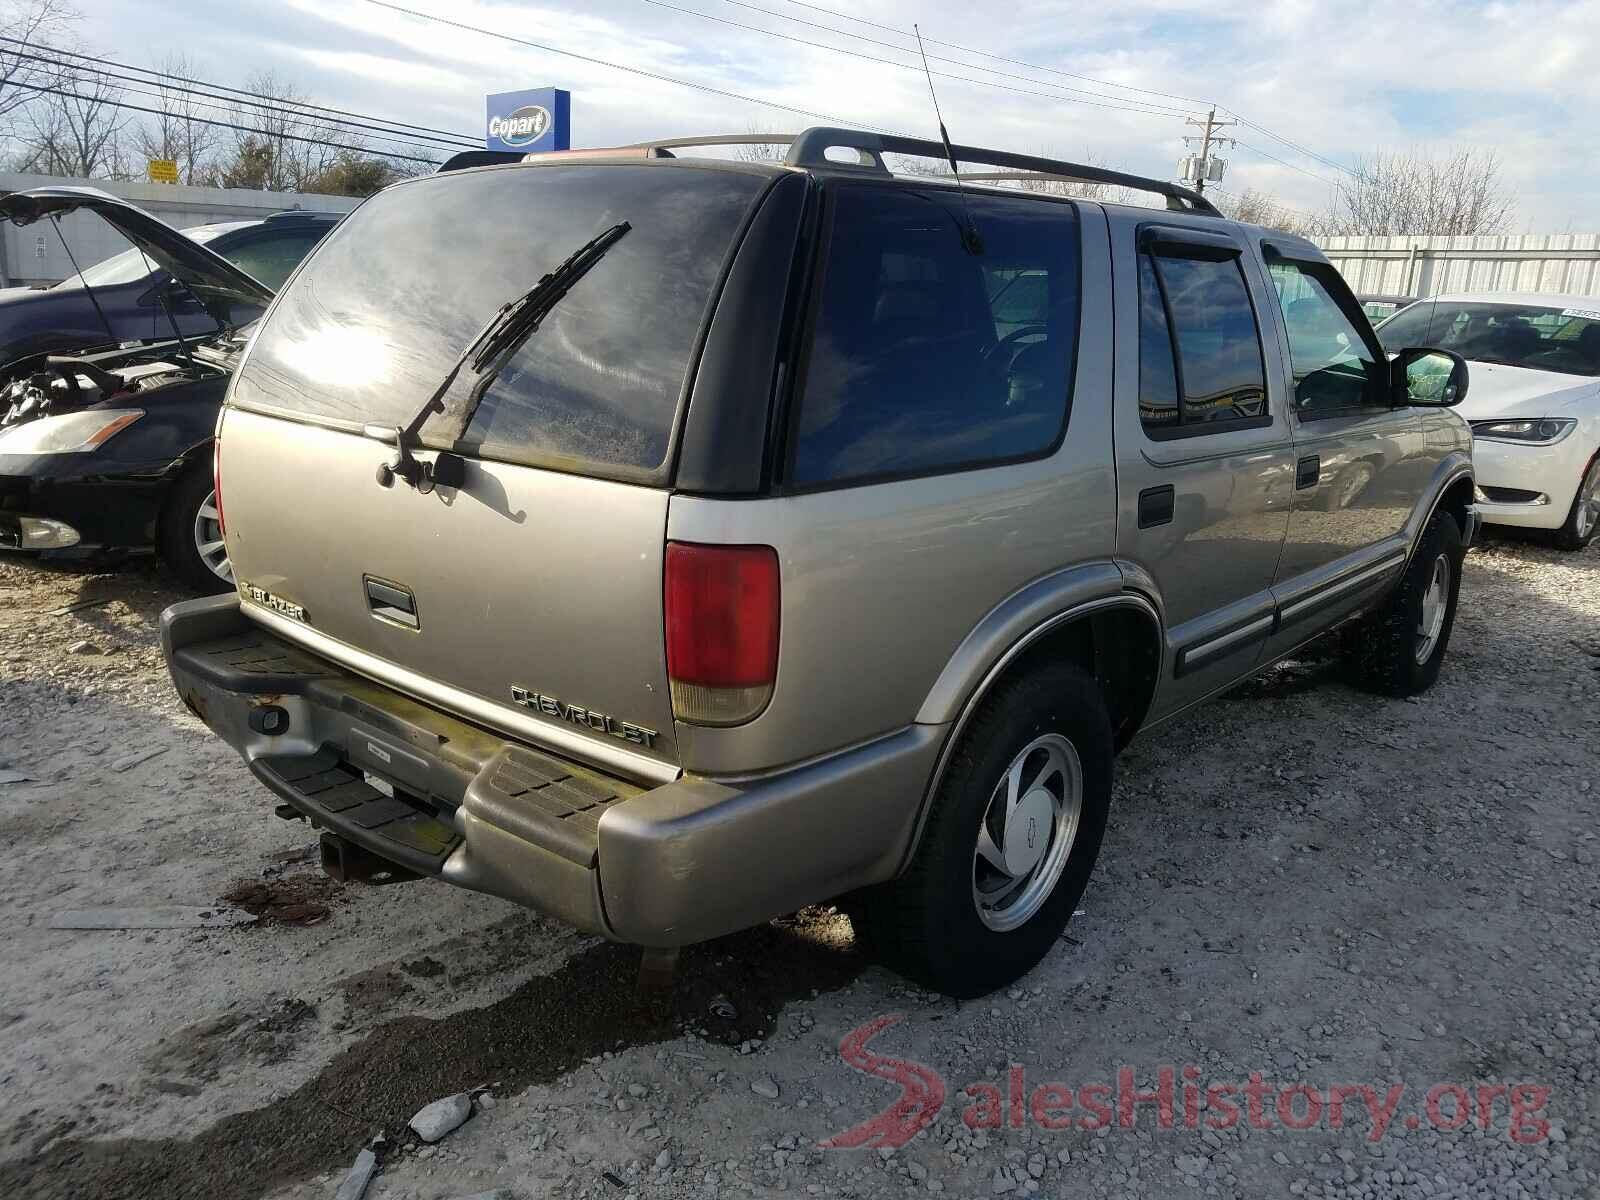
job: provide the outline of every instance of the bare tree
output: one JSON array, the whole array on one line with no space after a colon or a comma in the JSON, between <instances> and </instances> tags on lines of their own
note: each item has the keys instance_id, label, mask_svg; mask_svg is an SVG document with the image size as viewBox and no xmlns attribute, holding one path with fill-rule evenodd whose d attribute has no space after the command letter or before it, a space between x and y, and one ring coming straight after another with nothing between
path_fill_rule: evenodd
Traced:
<instances>
[{"instance_id":1,"label":"bare tree","mask_svg":"<svg viewBox=\"0 0 1600 1200\"><path fill-rule=\"evenodd\" d=\"M1213 188L1207 191L1207 197L1228 217L1243 222L1262 226L1309 238L1313 238L1332 232L1332 218L1325 214L1308 213L1291 207L1269 193L1251 188L1235 195Z\"/></svg>"},{"instance_id":2,"label":"bare tree","mask_svg":"<svg viewBox=\"0 0 1600 1200\"><path fill-rule=\"evenodd\" d=\"M1440 159L1420 152L1378 152L1356 161L1347 181L1341 182L1330 212L1328 232L1355 235L1457 235L1490 234L1504 231L1515 210L1514 199L1501 175L1498 157L1492 149L1462 148Z\"/></svg>"},{"instance_id":3,"label":"bare tree","mask_svg":"<svg viewBox=\"0 0 1600 1200\"><path fill-rule=\"evenodd\" d=\"M309 98L290 82L269 71L253 74L243 87L251 96L234 105L230 120L243 128L235 134L232 161L218 165L218 175L232 179L247 179L267 191L305 191L309 182L325 174L350 153L364 151L364 141L357 131L322 120L309 105Z\"/></svg>"},{"instance_id":4,"label":"bare tree","mask_svg":"<svg viewBox=\"0 0 1600 1200\"><path fill-rule=\"evenodd\" d=\"M195 97L179 80L198 77L198 66L186 55L176 52L160 60L157 67L165 80L156 86L157 97L147 105L160 110L139 123L135 136L137 147L146 159L162 159L177 162L181 183L195 184L208 178L211 161L221 141L217 127L207 122L211 110Z\"/></svg>"},{"instance_id":5,"label":"bare tree","mask_svg":"<svg viewBox=\"0 0 1600 1200\"><path fill-rule=\"evenodd\" d=\"M753 142L748 144L741 144L735 149L734 156L737 161L756 163L780 163L784 161L788 150L788 144L780 142ZM749 125L746 131L753 138L772 135L772 131L760 129L754 125Z\"/></svg>"},{"instance_id":6,"label":"bare tree","mask_svg":"<svg viewBox=\"0 0 1600 1200\"><path fill-rule=\"evenodd\" d=\"M83 178L114 177L126 174L121 138L128 120L121 107L122 88L106 76L74 65L63 69L55 82L59 90L21 108L24 169Z\"/></svg>"},{"instance_id":7,"label":"bare tree","mask_svg":"<svg viewBox=\"0 0 1600 1200\"><path fill-rule=\"evenodd\" d=\"M12 40L0 42L0 120L11 116L37 98L47 95L34 89L54 85L60 72L46 53L41 53L41 44L61 38L81 15L63 0L0 0L0 35Z\"/></svg>"}]
</instances>

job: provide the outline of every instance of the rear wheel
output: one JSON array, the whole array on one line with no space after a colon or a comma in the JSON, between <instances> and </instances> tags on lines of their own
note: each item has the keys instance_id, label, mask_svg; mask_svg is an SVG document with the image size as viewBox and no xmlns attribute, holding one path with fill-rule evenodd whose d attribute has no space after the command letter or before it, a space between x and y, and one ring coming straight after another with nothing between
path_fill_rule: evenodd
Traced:
<instances>
[{"instance_id":1,"label":"rear wheel","mask_svg":"<svg viewBox=\"0 0 1600 1200\"><path fill-rule=\"evenodd\" d=\"M865 941L890 965L923 984L955 997L975 997L1009 984L1033 967L1060 937L1086 887L1105 828L1112 776L1113 738L1104 700L1092 679L1073 666L1045 667L1008 685L985 701L956 748L932 802L927 825L910 870L900 879L853 896L846 906Z\"/></svg>"},{"instance_id":2,"label":"rear wheel","mask_svg":"<svg viewBox=\"0 0 1600 1200\"><path fill-rule=\"evenodd\" d=\"M1586 548L1600 530L1600 452L1590 462L1581 481L1571 509L1563 526L1551 538L1557 548L1568 551L1577 551Z\"/></svg>"},{"instance_id":3,"label":"rear wheel","mask_svg":"<svg viewBox=\"0 0 1600 1200\"><path fill-rule=\"evenodd\" d=\"M193 589L207 594L229 591L235 586L222 534L211 473L197 465L187 471L173 486L162 515L159 535L161 555L169 566Z\"/></svg>"},{"instance_id":4,"label":"rear wheel","mask_svg":"<svg viewBox=\"0 0 1600 1200\"><path fill-rule=\"evenodd\" d=\"M1399 584L1381 607L1345 631L1345 651L1359 683L1378 694L1400 697L1414 695L1431 687L1438 677L1454 624L1464 555L1461 531L1449 512L1434 513Z\"/></svg>"}]
</instances>

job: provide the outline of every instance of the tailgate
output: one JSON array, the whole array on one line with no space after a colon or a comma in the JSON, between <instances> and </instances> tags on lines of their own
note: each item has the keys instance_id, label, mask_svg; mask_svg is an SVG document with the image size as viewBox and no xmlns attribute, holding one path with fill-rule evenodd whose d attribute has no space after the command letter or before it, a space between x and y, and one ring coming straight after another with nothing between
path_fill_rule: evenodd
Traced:
<instances>
[{"instance_id":1,"label":"tailgate","mask_svg":"<svg viewBox=\"0 0 1600 1200\"><path fill-rule=\"evenodd\" d=\"M532 741L644 777L676 764L662 622L662 563L668 494L665 490L502 462L467 460L464 486L424 494L406 486L380 487L375 471L394 456L393 447L349 432L228 408L220 437L220 475L230 557L246 612L284 635L427 702Z\"/></svg>"}]
</instances>

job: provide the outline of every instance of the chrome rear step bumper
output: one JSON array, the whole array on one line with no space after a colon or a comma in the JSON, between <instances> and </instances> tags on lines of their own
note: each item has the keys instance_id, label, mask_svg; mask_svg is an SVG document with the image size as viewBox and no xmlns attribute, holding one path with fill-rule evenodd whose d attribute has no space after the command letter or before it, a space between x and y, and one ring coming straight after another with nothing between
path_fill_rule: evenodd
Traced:
<instances>
[{"instance_id":1,"label":"chrome rear step bumper","mask_svg":"<svg viewBox=\"0 0 1600 1200\"><path fill-rule=\"evenodd\" d=\"M524 904L606 937L647 945L674 946L715 937L894 875L904 857L946 726L915 726L820 760L754 778L725 781L689 776L649 789L468 724L296 647L247 619L232 594L174 605L162 617L162 645L178 693L193 713L242 754L261 783L315 825L404 869Z\"/></svg>"}]
</instances>

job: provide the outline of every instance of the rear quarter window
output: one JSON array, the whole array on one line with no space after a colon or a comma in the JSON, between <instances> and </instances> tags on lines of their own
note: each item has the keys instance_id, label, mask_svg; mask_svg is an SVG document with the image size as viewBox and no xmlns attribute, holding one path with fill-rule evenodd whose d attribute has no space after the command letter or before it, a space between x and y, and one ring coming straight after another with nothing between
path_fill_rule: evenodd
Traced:
<instances>
[{"instance_id":1,"label":"rear quarter window","mask_svg":"<svg viewBox=\"0 0 1600 1200\"><path fill-rule=\"evenodd\" d=\"M960 469L1048 454L1059 443L1067 417L1079 311L1079 231L1075 209L1067 204L969 194L966 209L980 234L983 252L973 255L963 246L961 199L941 191L855 184L835 188L824 269L792 437L790 484L804 488Z\"/></svg>"}]
</instances>

